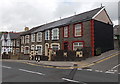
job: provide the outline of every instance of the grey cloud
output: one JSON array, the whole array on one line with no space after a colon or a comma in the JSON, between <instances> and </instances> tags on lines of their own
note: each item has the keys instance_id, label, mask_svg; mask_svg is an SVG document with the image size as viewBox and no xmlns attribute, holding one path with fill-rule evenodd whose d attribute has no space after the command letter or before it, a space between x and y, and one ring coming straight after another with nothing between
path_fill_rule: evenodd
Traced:
<instances>
[{"instance_id":1,"label":"grey cloud","mask_svg":"<svg viewBox=\"0 0 120 84\"><path fill-rule=\"evenodd\" d=\"M0 18L1 19L0 26L0 31L5 30L4 27L6 27L6 30L11 31L22 31L24 26L27 26L31 28L35 26L36 26L56 20L58 20L60 16L62 18L67 17L75 14L74 13L74 12L79 13L93 9L99 7L102 2L63 2L57 2L54 4L49 5L51 6L47 6L50 4L49 2L45 4L37 3L39 2L34 2L34 0L28 1L27 2L23 0L21 1L23 2L12 2L11 5L8 5L6 4L2 6L0 6L0 8L2 11L0 14L1 17ZM117 2L103 2L103 5L105 5L107 11L110 16L110 18L114 21L118 20L118 11ZM8 1L9 3L9 0Z\"/></svg>"}]
</instances>

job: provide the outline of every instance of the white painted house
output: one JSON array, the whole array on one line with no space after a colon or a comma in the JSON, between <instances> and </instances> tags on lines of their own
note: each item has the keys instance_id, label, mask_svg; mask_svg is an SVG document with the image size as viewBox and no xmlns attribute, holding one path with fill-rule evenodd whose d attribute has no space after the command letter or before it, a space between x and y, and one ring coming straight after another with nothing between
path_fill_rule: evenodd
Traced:
<instances>
[{"instance_id":1,"label":"white painted house","mask_svg":"<svg viewBox=\"0 0 120 84\"><path fill-rule=\"evenodd\" d=\"M16 48L15 44L16 46L16 41L14 41L18 38L19 34L20 33L16 33L11 32L7 33L3 33L2 37L1 38L1 44L2 42L1 47L1 56L5 51L7 55L9 52L13 53L15 46Z\"/></svg>"},{"instance_id":2,"label":"white painted house","mask_svg":"<svg viewBox=\"0 0 120 84\"><path fill-rule=\"evenodd\" d=\"M2 44L1 53L2 55L4 51L5 52L8 54L8 52L12 52L12 48L13 44L10 37L10 36L9 32L8 34L3 34L1 38Z\"/></svg>"}]
</instances>

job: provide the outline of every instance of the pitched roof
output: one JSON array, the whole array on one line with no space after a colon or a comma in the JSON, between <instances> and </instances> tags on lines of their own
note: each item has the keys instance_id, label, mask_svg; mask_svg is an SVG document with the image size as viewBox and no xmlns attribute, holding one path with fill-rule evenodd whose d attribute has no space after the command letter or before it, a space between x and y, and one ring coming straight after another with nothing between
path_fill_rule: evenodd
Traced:
<instances>
[{"instance_id":1,"label":"pitched roof","mask_svg":"<svg viewBox=\"0 0 120 84\"><path fill-rule=\"evenodd\" d=\"M115 25L114 28L114 35L120 35L120 25Z\"/></svg>"},{"instance_id":2,"label":"pitched roof","mask_svg":"<svg viewBox=\"0 0 120 84\"><path fill-rule=\"evenodd\" d=\"M101 8L97 8L93 10L89 11L79 14L69 17L59 20L52 22L51 22L47 24L45 24L39 27L39 28L32 32L33 33L35 33L39 31L43 31L49 29L57 27L64 26L71 23L81 22L89 20L91 20L93 16L97 14L103 7L99 7Z\"/></svg>"},{"instance_id":3,"label":"pitched roof","mask_svg":"<svg viewBox=\"0 0 120 84\"><path fill-rule=\"evenodd\" d=\"M10 38L11 39L16 39L20 37L20 33L9 32ZM6 39L8 34L9 33L4 33L3 36L4 34L4 39Z\"/></svg>"},{"instance_id":4,"label":"pitched roof","mask_svg":"<svg viewBox=\"0 0 120 84\"><path fill-rule=\"evenodd\" d=\"M41 26L35 27L27 31L22 32L20 35L22 36L23 35L27 35L31 34L31 32L35 31L37 29L42 26L43 26L42 24Z\"/></svg>"}]
</instances>

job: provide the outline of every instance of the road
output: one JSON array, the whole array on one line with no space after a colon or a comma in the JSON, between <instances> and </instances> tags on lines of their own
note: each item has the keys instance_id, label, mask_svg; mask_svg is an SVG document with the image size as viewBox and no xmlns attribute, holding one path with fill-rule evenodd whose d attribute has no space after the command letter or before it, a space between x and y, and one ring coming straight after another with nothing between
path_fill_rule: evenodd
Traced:
<instances>
[{"instance_id":1,"label":"road","mask_svg":"<svg viewBox=\"0 0 120 84\"><path fill-rule=\"evenodd\" d=\"M120 60L120 56L119 58L120 53L119 55L115 56L113 56L113 57L106 60L103 59L103 62L102 59L100 63L98 62L99 63L94 63L96 64L90 67L88 67L95 71L101 71L107 73L113 73L120 74L119 72L120 72L118 68L120 68L120 64L118 60Z\"/></svg>"},{"instance_id":2,"label":"road","mask_svg":"<svg viewBox=\"0 0 120 84\"><path fill-rule=\"evenodd\" d=\"M16 62L3 61L2 64L2 81L5 82L67 82L65 81L80 83L80 84L84 84L88 82L118 82L118 73L108 73L92 71L88 69L87 70L85 69L60 69L43 67L31 65L22 63Z\"/></svg>"}]
</instances>

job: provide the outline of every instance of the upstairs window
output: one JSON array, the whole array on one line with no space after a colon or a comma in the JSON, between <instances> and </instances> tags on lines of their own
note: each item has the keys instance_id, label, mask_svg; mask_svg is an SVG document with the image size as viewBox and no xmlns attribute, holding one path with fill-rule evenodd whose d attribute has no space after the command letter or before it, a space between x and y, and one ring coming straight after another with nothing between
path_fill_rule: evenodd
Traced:
<instances>
[{"instance_id":1,"label":"upstairs window","mask_svg":"<svg viewBox=\"0 0 120 84\"><path fill-rule=\"evenodd\" d=\"M52 40L58 40L59 38L59 28L54 28L56 29L52 29Z\"/></svg>"},{"instance_id":2,"label":"upstairs window","mask_svg":"<svg viewBox=\"0 0 120 84\"><path fill-rule=\"evenodd\" d=\"M42 32L38 32L37 35L37 42L42 42Z\"/></svg>"},{"instance_id":3,"label":"upstairs window","mask_svg":"<svg viewBox=\"0 0 120 84\"><path fill-rule=\"evenodd\" d=\"M25 43L29 43L29 35L26 35L25 38Z\"/></svg>"},{"instance_id":4,"label":"upstairs window","mask_svg":"<svg viewBox=\"0 0 120 84\"><path fill-rule=\"evenodd\" d=\"M74 26L74 36L77 37L82 36L82 24L80 23L76 24Z\"/></svg>"},{"instance_id":5,"label":"upstairs window","mask_svg":"<svg viewBox=\"0 0 120 84\"><path fill-rule=\"evenodd\" d=\"M62 29L64 30L63 32L64 34L63 33L64 37L69 37L69 26L66 26Z\"/></svg>"},{"instance_id":6,"label":"upstairs window","mask_svg":"<svg viewBox=\"0 0 120 84\"><path fill-rule=\"evenodd\" d=\"M35 34L31 34L31 42L35 42Z\"/></svg>"},{"instance_id":7,"label":"upstairs window","mask_svg":"<svg viewBox=\"0 0 120 84\"><path fill-rule=\"evenodd\" d=\"M45 33L45 40L50 40L50 30L46 30Z\"/></svg>"},{"instance_id":8,"label":"upstairs window","mask_svg":"<svg viewBox=\"0 0 120 84\"><path fill-rule=\"evenodd\" d=\"M22 36L21 39L21 44L24 44L24 36Z\"/></svg>"},{"instance_id":9,"label":"upstairs window","mask_svg":"<svg viewBox=\"0 0 120 84\"><path fill-rule=\"evenodd\" d=\"M14 40L10 43L13 43L14 48L15 46L15 40Z\"/></svg>"},{"instance_id":10,"label":"upstairs window","mask_svg":"<svg viewBox=\"0 0 120 84\"><path fill-rule=\"evenodd\" d=\"M20 43L18 39L16 42L16 46L19 47L20 45Z\"/></svg>"}]
</instances>

